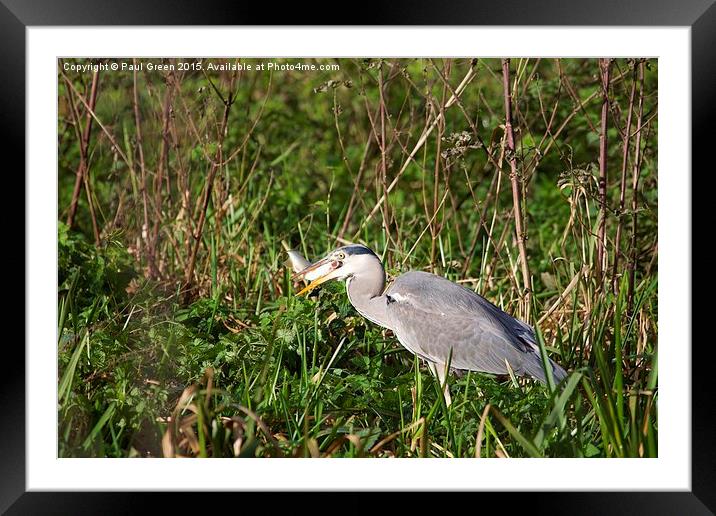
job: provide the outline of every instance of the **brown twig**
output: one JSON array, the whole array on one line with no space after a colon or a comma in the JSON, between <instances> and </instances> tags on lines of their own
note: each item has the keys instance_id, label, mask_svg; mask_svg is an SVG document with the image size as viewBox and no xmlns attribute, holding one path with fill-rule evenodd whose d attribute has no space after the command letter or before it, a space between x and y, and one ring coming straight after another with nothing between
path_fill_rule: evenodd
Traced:
<instances>
[{"instance_id":1,"label":"brown twig","mask_svg":"<svg viewBox=\"0 0 716 516\"><path fill-rule=\"evenodd\" d=\"M600 90L596 90L582 101L574 100L579 103L565 118L554 132L555 133L549 132L549 141L546 146L547 147L542 148L544 140L539 143L537 151L531 161L525 168L528 170L534 169L534 162L543 158L548 154L551 149L552 145L557 145L557 139L567 127L569 123L579 112L584 110L587 105L599 95ZM610 80L612 86L622 80L626 74L626 72Z\"/></svg>"},{"instance_id":2,"label":"brown twig","mask_svg":"<svg viewBox=\"0 0 716 516\"><path fill-rule=\"evenodd\" d=\"M90 114L94 120L107 137L111 144L112 148L123 161L129 166L131 162L117 143L116 140L112 134L99 119L93 109L89 105L82 95L80 95L75 87L61 68L60 73L68 86Z\"/></svg>"},{"instance_id":3,"label":"brown twig","mask_svg":"<svg viewBox=\"0 0 716 516\"><path fill-rule=\"evenodd\" d=\"M465 107L458 94L431 58L431 63L438 76L454 98L463 115L471 129L480 147L485 153L488 159L495 167L500 168L495 157L494 157L479 134L475 121L472 120L467 112ZM470 65L476 67L476 63Z\"/></svg>"},{"instance_id":4,"label":"brown twig","mask_svg":"<svg viewBox=\"0 0 716 516\"><path fill-rule=\"evenodd\" d=\"M217 171L223 163L223 144L231 108L235 100L233 89L236 74L233 73L229 88L230 92L226 100L220 96L224 104L224 110L218 136L218 148L216 154L216 159L212 161L207 178L201 203L201 208L199 219L194 237L194 244L192 247L184 280L184 290L186 291L191 283L194 272L198 250L200 246L204 225L213 187L214 179Z\"/></svg>"},{"instance_id":5,"label":"brown twig","mask_svg":"<svg viewBox=\"0 0 716 516\"><path fill-rule=\"evenodd\" d=\"M414 157L418 151L425 143L428 137L434 129L439 121L438 116L428 122L423 132L391 183L388 186L386 194L382 195L376 204L368 214L361 225L355 233L353 239L357 237L360 232L372 218L386 199L387 194L391 192L397 184L400 178L407 169L411 162L415 163ZM456 94L451 97L444 106L446 110L455 103L457 98L476 75L474 68L471 67L461 82L455 90Z\"/></svg>"},{"instance_id":6,"label":"brown twig","mask_svg":"<svg viewBox=\"0 0 716 516\"><path fill-rule=\"evenodd\" d=\"M383 66L387 63L381 60L378 70L379 113L380 115L380 132L378 140L380 151L380 178L382 190L382 194L385 196L386 200L381 206L381 210L383 218L383 225L387 240L391 241L391 233L390 229L391 221L391 217L390 204L388 196L387 170L386 157L387 152L386 145L386 129L385 125L387 108L385 98L385 85L383 79Z\"/></svg>"},{"instance_id":7,"label":"brown twig","mask_svg":"<svg viewBox=\"0 0 716 516\"><path fill-rule=\"evenodd\" d=\"M80 162L77 169L75 183L73 191L71 203L67 219L67 225L71 228L74 224L80 192L83 183L88 187L86 176L88 171L88 150L92 127L93 120L91 111L93 111L96 104L99 80L99 69L93 73L92 80L90 89L89 108L86 114L85 124L80 143ZM96 223L91 204L91 196L88 191L88 200L92 214L93 226L96 243L99 243L99 236ZM80 122L72 102L71 109L76 123ZM69 79L65 76L66 83L69 83ZM78 93L72 88L76 95Z\"/></svg>"},{"instance_id":8,"label":"brown twig","mask_svg":"<svg viewBox=\"0 0 716 516\"><path fill-rule=\"evenodd\" d=\"M371 136L369 136L366 142L359 169L354 181L353 189L344 220L340 230L337 236L337 239L342 238L347 230L349 224L352 218L355 204L357 198L365 206L361 192L360 186L371 144L373 140Z\"/></svg>"},{"instance_id":9,"label":"brown twig","mask_svg":"<svg viewBox=\"0 0 716 516\"><path fill-rule=\"evenodd\" d=\"M576 107L577 111L581 111L590 128L594 132L598 131L585 108L586 102L582 102L579 97L567 75L562 71L561 64L561 60L557 59L557 63L560 75L560 82L564 84L566 90L573 100ZM595 92L595 97L600 92Z\"/></svg>"},{"instance_id":10,"label":"brown twig","mask_svg":"<svg viewBox=\"0 0 716 516\"><path fill-rule=\"evenodd\" d=\"M445 101L448 90L445 82L442 89L441 99L438 105L439 119L437 126L437 132L435 136L436 142L435 160L433 174L433 195L432 216L428 219L431 235L430 266L434 272L435 264L435 259L437 248L437 239L441 230L441 225L437 219L438 212L442 208L443 202L439 202L439 197L440 183L439 178L441 166L441 148L445 126L445 114L444 109ZM449 76L450 62L448 59L445 64L445 74Z\"/></svg>"},{"instance_id":11,"label":"brown twig","mask_svg":"<svg viewBox=\"0 0 716 516\"><path fill-rule=\"evenodd\" d=\"M162 183L164 171L167 166L170 137L169 133L173 101L173 94L174 90L171 80L167 80L167 85L162 110L162 141L159 159L153 185L153 190L155 198L154 203L154 222L152 230L150 254L152 263L157 263L157 251L159 236L159 230L162 219ZM156 273L160 276L161 272L157 266ZM168 186L167 188L167 195L171 194ZM169 172L165 176L169 179Z\"/></svg>"},{"instance_id":12,"label":"brown twig","mask_svg":"<svg viewBox=\"0 0 716 516\"><path fill-rule=\"evenodd\" d=\"M143 221L141 233L142 240L144 241L146 251L145 256L147 260L148 270L150 277L157 277L157 272L154 260L154 249L149 232L149 214L147 184L145 160L144 157L141 118L139 107L139 100L137 84L137 66L136 59L133 59L133 108L134 112L137 150L139 158L140 170L140 192L142 196L143 210Z\"/></svg>"},{"instance_id":13,"label":"brown twig","mask_svg":"<svg viewBox=\"0 0 716 516\"><path fill-rule=\"evenodd\" d=\"M621 252L622 217L624 212L626 197L626 186L628 158L630 143L632 119L637 78L637 66L634 62L633 69L632 83L630 91L626 128L623 134L623 147L619 203L616 232L614 246L615 250L614 255L614 260L612 272L613 289L615 293L618 291L618 266Z\"/></svg>"},{"instance_id":14,"label":"brown twig","mask_svg":"<svg viewBox=\"0 0 716 516\"><path fill-rule=\"evenodd\" d=\"M98 226L94 209L92 192L90 184L88 180L89 170L88 147L82 150L82 143L85 141L79 129L80 123L80 118L73 100L71 92L67 89L67 99L73 121L72 125L75 131L77 141L80 142L80 151L81 159L80 166L84 160L84 165L83 172L81 176L82 182L86 193L95 242L96 246L100 243ZM75 190L75 194L79 195L79 191ZM74 205L76 209L77 204L75 200ZM87 143L90 141L87 138Z\"/></svg>"},{"instance_id":15,"label":"brown twig","mask_svg":"<svg viewBox=\"0 0 716 516\"><path fill-rule=\"evenodd\" d=\"M645 63L642 61L639 65L639 81L640 85L639 96L637 122L637 128L633 164L632 187L632 201L631 205L632 215L632 231L630 247L629 281L628 286L628 290L627 313L631 315L633 307L633 300L635 288L636 265L637 259L637 229L638 189L641 161L641 143L643 108L644 92L644 71Z\"/></svg>"},{"instance_id":16,"label":"brown twig","mask_svg":"<svg viewBox=\"0 0 716 516\"><path fill-rule=\"evenodd\" d=\"M607 125L609 110L609 91L611 59L607 58L601 58L599 62L602 92L602 100L600 130L599 167L599 221L597 243L597 259L596 268L599 285L602 284L604 276L607 267L606 260L606 217L607 195L606 191L607 185L607 148L608 144Z\"/></svg>"},{"instance_id":17,"label":"brown twig","mask_svg":"<svg viewBox=\"0 0 716 516\"><path fill-rule=\"evenodd\" d=\"M523 303L523 318L527 318L531 312L531 279L525 243L527 236L521 205L521 191L520 178L517 170L514 135L512 124L512 99L510 81L510 59L502 59L503 84L505 112L505 129L507 140L507 155L510 166L510 176L512 192L516 237L520 258L524 292Z\"/></svg>"}]
</instances>

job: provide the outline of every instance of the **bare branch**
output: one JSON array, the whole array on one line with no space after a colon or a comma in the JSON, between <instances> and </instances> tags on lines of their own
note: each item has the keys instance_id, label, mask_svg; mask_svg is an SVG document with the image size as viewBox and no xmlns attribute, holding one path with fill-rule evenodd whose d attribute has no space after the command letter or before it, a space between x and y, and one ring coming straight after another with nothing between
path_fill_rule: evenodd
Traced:
<instances>
[{"instance_id":1,"label":"bare branch","mask_svg":"<svg viewBox=\"0 0 716 516\"><path fill-rule=\"evenodd\" d=\"M502 59L503 82L505 113L505 131L507 139L507 157L510 164L510 177L512 189L513 209L515 224L516 237L520 258L524 292L523 303L523 316L526 320L531 312L531 279L525 243L527 236L521 206L521 181L517 170L514 135L512 124L512 99L510 81L510 59Z\"/></svg>"}]
</instances>

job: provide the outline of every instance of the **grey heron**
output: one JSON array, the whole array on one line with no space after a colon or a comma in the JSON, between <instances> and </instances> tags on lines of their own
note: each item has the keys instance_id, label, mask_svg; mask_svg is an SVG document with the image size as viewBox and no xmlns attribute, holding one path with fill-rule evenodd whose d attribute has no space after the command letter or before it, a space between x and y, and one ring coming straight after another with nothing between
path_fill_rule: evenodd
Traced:
<instances>
[{"instance_id":1,"label":"grey heron","mask_svg":"<svg viewBox=\"0 0 716 516\"><path fill-rule=\"evenodd\" d=\"M297 294L303 294L330 280L345 280L349 301L360 314L371 322L391 330L404 347L425 361L438 380L447 404L452 403L446 379L448 370L468 370L503 375L511 371L518 376L532 376L545 384L547 380L533 328L508 314L477 293L440 276L420 271L410 271L401 275L386 289L386 274L380 258L366 246L355 244L337 248L312 265L296 251L289 251L289 258L297 279L302 279L309 284ZM549 364L554 381L558 383L567 376L566 371L549 358Z\"/></svg>"}]
</instances>

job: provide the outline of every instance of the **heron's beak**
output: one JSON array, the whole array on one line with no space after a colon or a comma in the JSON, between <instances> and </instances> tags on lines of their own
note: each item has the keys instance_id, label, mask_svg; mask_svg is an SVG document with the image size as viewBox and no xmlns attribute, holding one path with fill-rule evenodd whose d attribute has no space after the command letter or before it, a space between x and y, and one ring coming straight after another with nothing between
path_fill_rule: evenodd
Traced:
<instances>
[{"instance_id":1,"label":"heron's beak","mask_svg":"<svg viewBox=\"0 0 716 516\"><path fill-rule=\"evenodd\" d=\"M323 283L337 277L337 270L341 267L342 263L328 258L325 258L302 270L293 276L294 279L300 279L302 278L311 282L296 295L300 295L309 292Z\"/></svg>"}]
</instances>

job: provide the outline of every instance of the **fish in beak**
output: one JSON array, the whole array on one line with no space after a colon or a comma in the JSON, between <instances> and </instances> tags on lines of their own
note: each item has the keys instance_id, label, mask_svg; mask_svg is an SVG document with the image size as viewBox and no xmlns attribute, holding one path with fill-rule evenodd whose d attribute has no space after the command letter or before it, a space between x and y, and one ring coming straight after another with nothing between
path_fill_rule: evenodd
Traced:
<instances>
[{"instance_id":1,"label":"fish in beak","mask_svg":"<svg viewBox=\"0 0 716 516\"><path fill-rule=\"evenodd\" d=\"M291 268L294 273L299 273L305 269L311 266L311 262L310 262L305 258L297 251L290 249L287 250L288 258L283 264Z\"/></svg>"},{"instance_id":2,"label":"fish in beak","mask_svg":"<svg viewBox=\"0 0 716 516\"><path fill-rule=\"evenodd\" d=\"M293 275L293 279L303 279L310 282L304 289L300 291L297 295L301 295L309 292L323 283L339 276L338 271L342 265L342 263L331 258L324 258Z\"/></svg>"}]
</instances>

